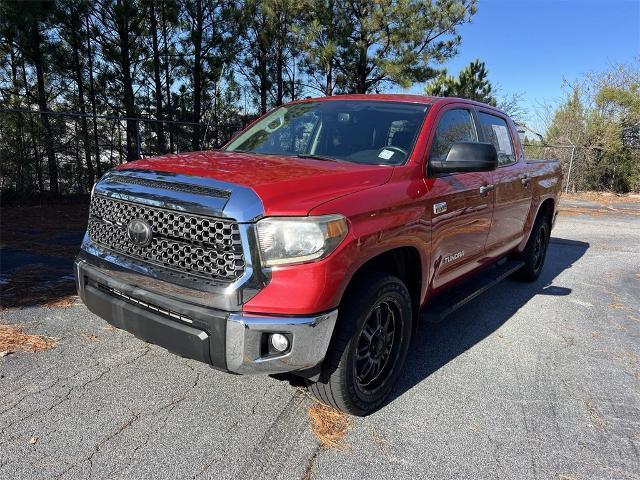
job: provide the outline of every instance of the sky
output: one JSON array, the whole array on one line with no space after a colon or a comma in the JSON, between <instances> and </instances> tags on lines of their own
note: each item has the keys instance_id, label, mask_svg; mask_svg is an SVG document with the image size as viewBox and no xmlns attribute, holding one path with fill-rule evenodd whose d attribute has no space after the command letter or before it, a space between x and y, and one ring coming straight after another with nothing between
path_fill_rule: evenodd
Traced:
<instances>
[{"instance_id":1,"label":"sky","mask_svg":"<svg viewBox=\"0 0 640 480\"><path fill-rule=\"evenodd\" d=\"M640 0L478 0L478 10L471 22L460 27L462 42L458 55L445 63L448 73L455 75L470 62L478 58L485 61L491 83L504 94L524 93L523 105L529 112L527 123L537 124L536 112L542 102L557 103L563 98L563 79L572 82L591 72L602 72L614 63L628 63L640 57ZM422 94L423 85L416 85L408 91Z\"/></svg>"}]
</instances>

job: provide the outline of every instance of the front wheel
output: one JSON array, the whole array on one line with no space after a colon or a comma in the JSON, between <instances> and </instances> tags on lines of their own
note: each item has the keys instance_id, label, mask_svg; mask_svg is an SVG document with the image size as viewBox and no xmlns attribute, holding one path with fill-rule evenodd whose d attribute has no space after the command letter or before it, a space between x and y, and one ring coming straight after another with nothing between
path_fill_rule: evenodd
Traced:
<instances>
[{"instance_id":1,"label":"front wheel","mask_svg":"<svg viewBox=\"0 0 640 480\"><path fill-rule=\"evenodd\" d=\"M381 406L391 391L399 376L407 354L411 337L412 321L412 312L410 296L404 283L396 277L376 272L363 278L356 286L348 291L341 307L334 335L323 366L323 378L319 381L308 385L308 389L322 402L354 415L367 415Z\"/></svg>"}]
</instances>

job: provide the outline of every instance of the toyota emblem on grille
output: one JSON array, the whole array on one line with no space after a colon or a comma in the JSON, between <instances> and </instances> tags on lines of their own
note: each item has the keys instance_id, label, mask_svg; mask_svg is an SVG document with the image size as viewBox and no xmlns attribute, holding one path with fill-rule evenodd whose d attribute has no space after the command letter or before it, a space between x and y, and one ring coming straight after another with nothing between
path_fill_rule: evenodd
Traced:
<instances>
[{"instance_id":1,"label":"toyota emblem on grille","mask_svg":"<svg viewBox=\"0 0 640 480\"><path fill-rule=\"evenodd\" d=\"M127 226L127 234L131 242L139 246L146 246L150 244L152 239L152 230L150 225L144 220L138 218L131 220Z\"/></svg>"}]
</instances>

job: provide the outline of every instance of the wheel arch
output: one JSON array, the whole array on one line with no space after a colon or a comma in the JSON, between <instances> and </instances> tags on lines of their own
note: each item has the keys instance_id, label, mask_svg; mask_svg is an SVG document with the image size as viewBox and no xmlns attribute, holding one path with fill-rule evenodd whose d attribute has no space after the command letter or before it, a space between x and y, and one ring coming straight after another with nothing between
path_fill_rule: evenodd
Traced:
<instances>
[{"instance_id":1,"label":"wheel arch","mask_svg":"<svg viewBox=\"0 0 640 480\"><path fill-rule=\"evenodd\" d=\"M525 236L522 241L518 246L517 251L520 252L524 249L529 239L536 221L541 214L546 214L550 229L553 223L553 217L556 207L556 199L552 197L548 197L539 204L534 217L532 216L528 225L528 230Z\"/></svg>"},{"instance_id":2,"label":"wheel arch","mask_svg":"<svg viewBox=\"0 0 640 480\"><path fill-rule=\"evenodd\" d=\"M555 205L555 199L551 197L544 200L539 206L538 211L535 217L537 219L540 214L543 213L546 215L549 223L551 225L556 206ZM534 220L535 223L535 218Z\"/></svg>"},{"instance_id":3,"label":"wheel arch","mask_svg":"<svg viewBox=\"0 0 640 480\"><path fill-rule=\"evenodd\" d=\"M422 256L418 248L415 246L406 246L394 247L376 254L368 259L356 269L346 286L341 299L341 303L347 298L352 288L360 282L365 281L368 273L372 271L381 272L396 276L403 281L409 292L412 304L412 309L413 331L415 332L416 324L421 301L423 277L422 265L423 266Z\"/></svg>"}]
</instances>

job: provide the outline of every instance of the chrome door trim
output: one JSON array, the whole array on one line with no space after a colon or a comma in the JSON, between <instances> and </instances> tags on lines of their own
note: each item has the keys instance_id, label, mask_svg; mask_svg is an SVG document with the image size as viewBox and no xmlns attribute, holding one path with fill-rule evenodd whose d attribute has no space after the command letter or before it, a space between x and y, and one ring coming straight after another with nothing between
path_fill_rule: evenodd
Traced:
<instances>
[{"instance_id":1,"label":"chrome door trim","mask_svg":"<svg viewBox=\"0 0 640 480\"><path fill-rule=\"evenodd\" d=\"M491 191L495 190L495 185L493 184L490 184L486 185L480 186L479 190L480 194L485 194L490 192Z\"/></svg>"}]
</instances>

